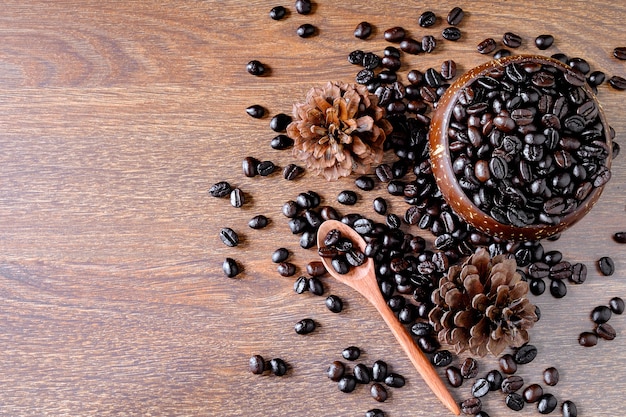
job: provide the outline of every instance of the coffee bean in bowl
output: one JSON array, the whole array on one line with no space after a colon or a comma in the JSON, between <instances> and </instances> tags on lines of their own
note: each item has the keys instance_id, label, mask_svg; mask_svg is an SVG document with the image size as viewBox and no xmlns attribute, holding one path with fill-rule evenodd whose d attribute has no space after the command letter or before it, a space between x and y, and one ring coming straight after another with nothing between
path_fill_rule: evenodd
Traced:
<instances>
[{"instance_id":1,"label":"coffee bean in bowl","mask_svg":"<svg viewBox=\"0 0 626 417\"><path fill-rule=\"evenodd\" d=\"M469 71L457 79L442 97L433 116L429 135L432 170L443 196L459 216L484 233L510 240L538 240L561 232L582 218L596 202L610 177L611 145L610 129L600 105L580 72L554 59L535 55L516 55L488 62Z\"/></svg>"}]
</instances>

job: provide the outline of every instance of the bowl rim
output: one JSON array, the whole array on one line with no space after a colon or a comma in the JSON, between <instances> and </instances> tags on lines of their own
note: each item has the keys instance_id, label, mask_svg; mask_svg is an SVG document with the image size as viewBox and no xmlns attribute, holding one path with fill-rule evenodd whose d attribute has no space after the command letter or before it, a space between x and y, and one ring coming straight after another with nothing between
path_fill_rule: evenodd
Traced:
<instances>
[{"instance_id":1,"label":"bowl rim","mask_svg":"<svg viewBox=\"0 0 626 417\"><path fill-rule=\"evenodd\" d=\"M488 235L515 241L526 240L538 240L560 233L584 217L598 200L606 184L594 188L587 197L574 211L563 216L556 225L536 224L520 227L501 223L475 205L460 186L454 173L449 151L448 127L452 118L453 108L462 89L471 84L478 78L497 68L502 68L509 63L530 62L552 65L564 71L571 70L569 66L555 59L546 56L527 54L521 54L488 61L471 69L463 74L449 87L439 101L432 117L429 132L430 157L433 174L444 199L462 219L482 232ZM586 82L581 86L598 107L600 120L603 126L605 141L608 146L609 153L604 165L610 169L612 156L612 140L610 136L610 128L601 104Z\"/></svg>"}]
</instances>

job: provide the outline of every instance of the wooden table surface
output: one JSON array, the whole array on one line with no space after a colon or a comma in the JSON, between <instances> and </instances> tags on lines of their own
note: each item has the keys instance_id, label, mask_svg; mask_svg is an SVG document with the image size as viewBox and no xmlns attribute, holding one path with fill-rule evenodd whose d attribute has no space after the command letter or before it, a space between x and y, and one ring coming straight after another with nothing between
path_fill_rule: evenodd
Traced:
<instances>
[{"instance_id":1,"label":"wooden table surface","mask_svg":"<svg viewBox=\"0 0 626 417\"><path fill-rule=\"evenodd\" d=\"M355 189L353 178L330 183L309 173L290 183L277 174L247 179L240 170L245 156L274 161L280 168L294 161L290 152L270 149L269 117L254 119L244 113L247 106L261 103L272 115L291 111L292 104L303 99L307 90L331 80L353 81L356 69L345 60L350 50L361 49L381 54L386 45L381 32L399 24L416 37L433 33L439 42L434 54L403 57L402 80L408 70L438 67L444 59L455 59L461 72L488 59L474 51L479 41L513 30L524 38L519 52L536 52L533 37L546 32L555 35L555 45L544 53L586 57L594 69L626 77L626 63L612 57L613 47L626 46L626 3L611 1L505 1L439 2L317 1L311 16L297 15L293 2L287 2L288 16L280 22L267 17L276 1L100 1L88 0L28 1L4 0L0 18L0 416L362 416L371 408L382 408L388 417L450 415L426 388L373 308L350 289L323 277L326 293L342 296L346 306L342 314L329 313L322 297L293 293L293 278L280 277L269 258L276 247L287 247L300 275L317 252L300 248L281 213L282 204L306 189L320 193L325 203L334 205L339 190ZM612 233L626 229L626 165L622 154L613 165L613 177L593 211L557 241L544 243L546 248L561 250L568 261L585 263L589 270L587 283L569 286L566 298L530 297L542 310L542 319L530 333L540 355L518 372L529 383L542 383L542 369L556 365L562 380L548 390L560 400L573 399L581 416L613 417L625 414L626 317L611 318L619 337L586 349L577 344L578 333L592 328L589 311L615 296L626 297L625 246L612 242ZM376 404L365 387L345 395L324 375L325 368L350 344L361 347L363 364L383 359L408 379L405 388L392 390L388 402ZM626 93L602 85L598 95L621 144L626 130ZM254 375L248 371L248 358L255 354L283 358L291 366L286 376ZM244 190L248 202L240 209L207 194L210 185L223 179ZM407 205L378 185L348 211L374 216L370 203L377 195L389 199L391 211L402 215ZM442 41L443 18L457 4L466 10L460 42ZM501 392L485 396L484 409L492 416L515 415L504 406ZM241 233L242 243L234 249L219 240L219 230L226 225ZM225 278L220 264L227 257L237 258L244 270L236 279ZM310 316L320 325L312 335L300 336L292 330L296 321ZM246 63L253 58L268 64L271 74L261 78L246 74ZM594 264L604 254L615 259L616 275L602 277ZM433 29L419 28L416 17L429 8L441 18ZM376 28L367 42L352 37L356 23L365 20ZM272 221L265 230L251 230L246 223L255 214L266 214ZM295 29L304 22L317 25L318 34L306 40L296 36ZM498 365L495 357L480 360L481 375ZM460 401L470 396L470 382L452 393ZM433 243L429 232L404 227ZM518 415L537 415L534 405L529 405Z\"/></svg>"}]
</instances>

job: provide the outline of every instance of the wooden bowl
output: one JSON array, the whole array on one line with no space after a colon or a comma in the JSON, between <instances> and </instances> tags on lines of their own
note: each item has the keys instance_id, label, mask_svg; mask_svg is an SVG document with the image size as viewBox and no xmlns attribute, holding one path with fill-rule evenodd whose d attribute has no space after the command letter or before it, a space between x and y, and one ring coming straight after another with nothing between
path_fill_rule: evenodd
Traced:
<instances>
[{"instance_id":1,"label":"wooden bowl","mask_svg":"<svg viewBox=\"0 0 626 417\"><path fill-rule=\"evenodd\" d=\"M429 136L431 165L437 183L446 201L461 218L485 234L509 240L538 240L562 232L582 218L592 207L601 195L604 185L593 188L586 198L580 201L576 209L558 217L558 219L550 223L540 223L537 219L529 224L519 225L508 224L497 220L491 215L478 207L462 188L454 171L448 131L453 117L453 110L458 101L461 92L476 81L479 77L500 72L510 63L527 64L540 64L544 66L552 66L571 77L575 74L570 67L552 58L532 55L518 55L491 61L474 68L464 74L450 86L440 100L432 118ZM585 81L581 86L589 98L596 103L608 151L608 156L605 161L605 167L610 168L612 148L611 144L610 129L602 109L595 96ZM582 83L579 77L578 84Z\"/></svg>"}]
</instances>

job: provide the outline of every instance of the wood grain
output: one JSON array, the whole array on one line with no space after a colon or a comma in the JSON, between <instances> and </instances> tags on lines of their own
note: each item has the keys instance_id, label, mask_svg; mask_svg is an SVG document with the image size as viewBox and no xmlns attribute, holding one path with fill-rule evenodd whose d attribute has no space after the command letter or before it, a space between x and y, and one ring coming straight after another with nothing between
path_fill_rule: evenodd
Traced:
<instances>
[{"instance_id":1,"label":"wood grain","mask_svg":"<svg viewBox=\"0 0 626 417\"><path fill-rule=\"evenodd\" d=\"M271 160L281 167L293 161L290 153L270 149L269 117L257 120L245 115L247 105L262 104L271 115L289 111L310 87L332 80L352 81L357 69L346 62L347 53L358 48L379 53L388 45L381 34L389 26L404 25L414 37L434 33L440 41L434 54L405 57L400 76L410 69L437 68L444 59L454 59L462 72L486 60L473 49L485 37L499 38L510 29L525 39L519 52L536 52L531 40L541 33L552 33L557 41L547 52L586 57L594 69L626 77L626 64L611 57L612 48L626 44L620 22L626 20L626 5L619 2L543 1L541 7L532 2L467 2L461 42L442 41L443 21L431 30L419 28L416 18L427 9L442 17L457 3L447 1L411 3L352 1L317 2L313 15L301 16L287 3L290 14L283 21L271 21L267 12L278 3L256 0L246 2L178 1L4 1L0 19L0 359L0 416L197 416L356 416L378 406L390 417L448 415L419 378L373 307L350 289L324 277L326 291L343 297L346 311L335 316L326 309L323 298L293 293L293 279L280 277L269 258L276 247L287 247L300 275L307 262L316 259L315 251L300 249L279 208L303 190L315 190L331 205L341 189L354 188L351 180L330 183L309 174L289 183L276 174L266 178L245 178L239 166L246 155ZM533 299L541 308L542 318L530 336L539 349L538 358L519 372L528 383L540 383L544 367L558 366L562 382L549 390L561 400L575 400L581 416L610 417L624 414L626 383L623 377L625 318L616 316L610 321L618 333L617 339L585 350L576 343L578 333L591 329L590 310L614 296L626 296L624 248L610 240L613 233L626 228L626 169L620 156L613 166L613 178L590 215L545 248L561 250L568 260L583 262L590 268L587 283L570 287L567 297L557 301L547 294ZM350 344L362 347L364 364L383 358L408 379L405 388L392 390L388 402L378 405L363 386L350 395L341 393L324 375L325 368ZM602 85L598 95L621 144L626 125L623 93ZM252 375L247 368L250 355L284 358L291 366L286 377ZM220 179L242 188L249 202L238 210L206 193ZM402 214L406 205L379 186L348 210L373 215L370 201L377 196L388 198L392 212ZM491 415L511 415L498 392L484 399L484 408ZM223 225L237 230L243 239L240 247L228 248L217 237ZM614 258L617 271L613 277L601 277L593 264L603 254ZM227 255L239 260L244 272L235 279L225 278L220 265ZM301 337L292 330L295 322L308 316L320 323L315 333ZM244 69L250 59L260 59L272 70L269 77L251 77ZM351 35L356 23L365 20L376 26L373 38L362 42ZM247 221L255 214L266 214L272 221L264 231L247 228ZM294 30L302 23L316 24L320 33L309 40L297 37ZM452 394L460 401L470 395L469 382ZM481 374L497 365L494 358L481 359ZM528 405L519 415L535 415L534 405ZM430 234L411 229L431 242Z\"/></svg>"}]
</instances>

